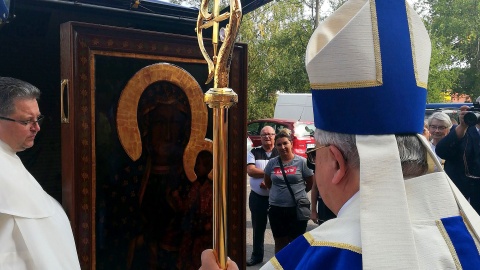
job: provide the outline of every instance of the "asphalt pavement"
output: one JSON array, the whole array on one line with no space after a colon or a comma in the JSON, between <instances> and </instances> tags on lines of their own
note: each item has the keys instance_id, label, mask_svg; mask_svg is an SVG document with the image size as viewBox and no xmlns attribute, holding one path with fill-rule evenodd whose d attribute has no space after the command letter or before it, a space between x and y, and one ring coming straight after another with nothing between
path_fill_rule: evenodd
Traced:
<instances>
[{"instance_id":1,"label":"asphalt pavement","mask_svg":"<svg viewBox=\"0 0 480 270\"><path fill-rule=\"evenodd\" d=\"M246 267L247 270L259 269L272 258L275 254L274 242L272 233L270 227L269 223L267 223L267 229L265 234L264 247L264 259L263 263L258 264L254 266ZM252 252L253 232L251 220L251 215L248 204L248 197L250 193L250 189L249 180L247 176L247 189L246 219L247 217L246 226L246 255L247 261L250 257ZM311 230L319 226L309 220L307 227L307 231ZM310 200L310 193L308 193L308 197Z\"/></svg>"}]
</instances>

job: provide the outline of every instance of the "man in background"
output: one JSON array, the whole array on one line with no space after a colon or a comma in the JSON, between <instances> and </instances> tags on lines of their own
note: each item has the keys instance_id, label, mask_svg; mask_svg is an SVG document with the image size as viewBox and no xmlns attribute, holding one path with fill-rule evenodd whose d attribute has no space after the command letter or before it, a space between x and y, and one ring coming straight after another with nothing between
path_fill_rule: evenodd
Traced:
<instances>
[{"instance_id":1,"label":"man in background","mask_svg":"<svg viewBox=\"0 0 480 270\"><path fill-rule=\"evenodd\" d=\"M0 269L13 269L17 270L30 269L67 270L80 268L73 236L69 221L61 205L43 190L39 184L24 166L16 153L23 151L33 146L35 137L40 130L40 125L44 117L40 113L37 101L40 95L40 91L32 85L17 79L5 77L0 77Z\"/></svg>"},{"instance_id":2,"label":"man in background","mask_svg":"<svg viewBox=\"0 0 480 270\"><path fill-rule=\"evenodd\" d=\"M275 130L270 126L264 126L260 132L261 140L261 146L252 149L247 155L247 173L250 178L250 185L251 191L249 197L249 207L251 212L251 216L253 232L253 251L250 259L246 261L247 266L252 266L257 264L263 262L264 252L264 237L266 228L269 203L269 191L263 182L264 178L264 170L265 166L271 158L278 156L278 151L274 146Z\"/></svg>"}]
</instances>

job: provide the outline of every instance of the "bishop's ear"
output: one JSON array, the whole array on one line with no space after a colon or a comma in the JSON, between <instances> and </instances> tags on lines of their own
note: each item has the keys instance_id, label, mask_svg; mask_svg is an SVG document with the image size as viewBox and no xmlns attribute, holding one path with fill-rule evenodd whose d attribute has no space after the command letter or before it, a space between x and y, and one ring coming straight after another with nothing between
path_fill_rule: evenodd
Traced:
<instances>
[{"instance_id":1,"label":"bishop's ear","mask_svg":"<svg viewBox=\"0 0 480 270\"><path fill-rule=\"evenodd\" d=\"M346 161L341 152L336 146L332 145L330 147L329 145L329 150L332 156L335 160L337 165L332 182L333 184L337 184L341 182L346 173L347 169L346 164L347 166Z\"/></svg>"}]
</instances>

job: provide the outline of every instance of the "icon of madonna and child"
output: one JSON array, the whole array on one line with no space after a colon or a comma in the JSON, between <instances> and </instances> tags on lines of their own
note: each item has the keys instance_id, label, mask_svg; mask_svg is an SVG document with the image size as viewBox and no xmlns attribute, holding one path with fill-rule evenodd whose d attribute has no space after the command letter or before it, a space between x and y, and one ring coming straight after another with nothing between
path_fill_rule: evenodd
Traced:
<instances>
[{"instance_id":1,"label":"icon of madonna and child","mask_svg":"<svg viewBox=\"0 0 480 270\"><path fill-rule=\"evenodd\" d=\"M126 165L121 167L103 188L103 216L98 221L103 230L97 237L97 268L105 269L198 269L200 265L200 253L212 244L212 169L213 163L212 142L205 138L208 121L208 114L206 106L203 102L203 92L194 78L181 68L167 64L156 64L142 69L133 76L122 91L117 107L116 118L117 133L122 146L131 161Z\"/></svg>"}]
</instances>

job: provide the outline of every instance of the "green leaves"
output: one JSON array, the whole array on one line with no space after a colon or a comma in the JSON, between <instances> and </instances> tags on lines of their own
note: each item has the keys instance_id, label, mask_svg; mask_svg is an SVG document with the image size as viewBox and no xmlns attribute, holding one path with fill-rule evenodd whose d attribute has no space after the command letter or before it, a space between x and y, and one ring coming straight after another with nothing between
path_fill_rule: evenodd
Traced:
<instances>
[{"instance_id":1,"label":"green leaves","mask_svg":"<svg viewBox=\"0 0 480 270\"><path fill-rule=\"evenodd\" d=\"M247 43L249 47L248 80L248 120L272 117L278 91L286 93L298 93L310 91L304 60L307 43L314 29L315 18L322 20L326 17L325 8L319 8L328 6L330 11L337 10L346 0L277 0L269 3L243 17L238 41ZM445 102L445 96L451 93L469 94L474 100L480 93L480 0L419 0L414 2L416 11L423 16L432 41L432 54L428 90L428 102ZM194 6L199 6L200 0L176 0L177 2L188 3ZM221 3L228 4L228 0Z\"/></svg>"},{"instance_id":2,"label":"green leaves","mask_svg":"<svg viewBox=\"0 0 480 270\"><path fill-rule=\"evenodd\" d=\"M309 92L310 89L304 63L305 51L308 41L313 31L313 21L304 18L305 10L304 1L287 0L283 1L275 1L245 16L243 20L239 37L239 41L247 43L249 48L248 110L248 120L273 117L274 108L276 101L276 95L277 91L289 93L301 92Z\"/></svg>"},{"instance_id":3,"label":"green leaves","mask_svg":"<svg viewBox=\"0 0 480 270\"><path fill-rule=\"evenodd\" d=\"M432 58L429 82L429 101L436 100L435 94L439 92L450 92L470 95L471 99L474 100L480 95L480 42L479 38L480 28L480 2L476 0L421 0L419 2L426 14L426 24L430 31L430 36L432 40Z\"/></svg>"}]
</instances>

